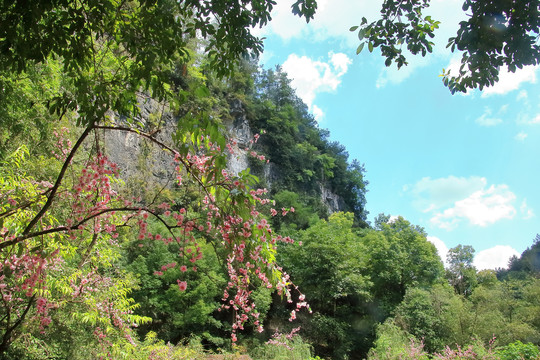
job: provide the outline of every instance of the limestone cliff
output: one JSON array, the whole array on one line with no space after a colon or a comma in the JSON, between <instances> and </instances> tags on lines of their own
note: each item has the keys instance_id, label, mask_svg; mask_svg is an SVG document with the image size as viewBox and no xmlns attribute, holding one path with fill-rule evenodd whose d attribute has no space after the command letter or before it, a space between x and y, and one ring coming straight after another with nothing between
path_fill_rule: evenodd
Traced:
<instances>
[{"instance_id":1,"label":"limestone cliff","mask_svg":"<svg viewBox=\"0 0 540 360\"><path fill-rule=\"evenodd\" d=\"M117 163L121 171L121 177L127 182L136 182L136 187L147 188L157 186L163 187L174 186L174 167L172 155L159 149L157 145L147 142L141 137L134 133L118 131L105 131L103 137L106 147L106 153L113 162ZM253 138L253 132L241 101L235 99L229 103L231 117L223 124L230 140L233 144L234 154L229 155L227 167L230 173L237 174L250 166L250 158L246 149L250 147L250 142ZM151 99L146 99L140 103L141 115L134 120L146 126L151 122L160 129L156 138L168 144L176 128L177 119L169 112L165 111L159 103ZM331 191L321 183L319 185L321 201L327 208L330 213L344 210L346 206L342 198ZM280 176L279 164L270 162L262 166L259 177L263 177L265 186L271 191L273 183L279 182ZM122 124L122 120L111 115L113 121Z\"/></svg>"}]
</instances>

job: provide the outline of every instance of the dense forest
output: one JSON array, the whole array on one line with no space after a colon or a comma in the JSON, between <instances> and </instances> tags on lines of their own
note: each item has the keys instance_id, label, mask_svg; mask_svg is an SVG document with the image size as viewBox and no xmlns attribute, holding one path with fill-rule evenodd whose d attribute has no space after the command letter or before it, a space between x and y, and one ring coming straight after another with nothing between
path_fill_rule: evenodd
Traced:
<instances>
[{"instance_id":1,"label":"dense forest","mask_svg":"<svg viewBox=\"0 0 540 360\"><path fill-rule=\"evenodd\" d=\"M236 7L225 7L218 1L174 7L172 2L89 2L85 4L62 2L36 2L32 10L1 2L1 20L19 24L10 31L1 25L0 39L0 225L0 358L9 360L84 359L204 359L208 358L301 359L535 359L540 358L540 234L520 257L512 258L507 269L477 271L473 264L474 248L460 245L449 250L446 269L422 227L381 213L370 223L366 207L367 175L360 159L351 159L343 145L331 140L329 132L319 127L281 68L263 69L245 51L260 52L260 43L243 31L252 25L267 22L268 8L255 1L246 18L239 16ZM241 142L233 135L240 118L245 120L253 136ZM236 173L228 164L240 153L249 157L248 167ZM298 2L295 11L309 20L313 14L308 2ZM112 140L116 133L129 146L120 155ZM210 13L221 19L220 25L211 22Z\"/></svg>"}]
</instances>

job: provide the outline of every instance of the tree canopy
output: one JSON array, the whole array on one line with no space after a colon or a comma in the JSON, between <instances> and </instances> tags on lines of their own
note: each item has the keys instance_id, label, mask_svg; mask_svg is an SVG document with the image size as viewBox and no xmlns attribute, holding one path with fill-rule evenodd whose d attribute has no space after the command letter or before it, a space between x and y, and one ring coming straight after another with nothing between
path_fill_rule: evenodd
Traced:
<instances>
[{"instance_id":1,"label":"tree canopy","mask_svg":"<svg viewBox=\"0 0 540 360\"><path fill-rule=\"evenodd\" d=\"M443 82L452 93L465 92L469 89L479 88L481 90L485 87L494 85L498 81L501 67L506 66L511 73L528 65L537 65L540 61L540 46L537 39L540 32L540 2L536 0L514 1L464 0L462 8L468 19L460 23L455 36L448 39L448 46L452 52L456 51L462 52L461 65L458 73L444 72ZM432 51L434 44L431 40L435 35L440 22L424 14L430 5L431 0L407 0L403 1L385 0L382 6L380 18L370 22L364 17L359 25L352 27L350 31L358 31L358 36L361 42L357 50L357 54L367 45L368 49L380 48L382 56L386 58L385 64L389 66L394 62L398 68L408 63L404 53L404 47L413 55L420 54L424 56Z\"/></svg>"}]
</instances>

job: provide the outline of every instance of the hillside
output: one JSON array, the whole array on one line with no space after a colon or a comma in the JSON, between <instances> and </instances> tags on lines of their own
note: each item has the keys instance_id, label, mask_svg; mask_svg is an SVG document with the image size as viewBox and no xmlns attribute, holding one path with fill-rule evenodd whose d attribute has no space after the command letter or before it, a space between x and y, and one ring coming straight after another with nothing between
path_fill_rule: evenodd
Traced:
<instances>
[{"instance_id":1,"label":"hillside","mask_svg":"<svg viewBox=\"0 0 540 360\"><path fill-rule=\"evenodd\" d=\"M1 360L106 359L158 360L223 358L284 359L538 359L540 354L540 279L538 271L538 239L518 258L513 258L508 271L477 270L473 265L474 248L460 245L449 250L446 268L423 228L402 218L381 214L368 223L366 170L357 159L350 159L345 148L319 127L281 69L260 69L253 60L261 50L261 42L249 30L270 20L271 2L173 1L35 2L0 3L0 86L0 354ZM312 1L297 1L292 11L310 20L316 7Z\"/></svg>"}]
</instances>

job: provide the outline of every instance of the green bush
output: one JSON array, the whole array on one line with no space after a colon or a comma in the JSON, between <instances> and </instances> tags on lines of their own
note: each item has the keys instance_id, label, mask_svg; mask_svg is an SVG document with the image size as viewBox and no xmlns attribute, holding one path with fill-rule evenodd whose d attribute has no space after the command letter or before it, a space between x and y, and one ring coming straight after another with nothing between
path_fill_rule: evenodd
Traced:
<instances>
[{"instance_id":1,"label":"green bush","mask_svg":"<svg viewBox=\"0 0 540 360\"><path fill-rule=\"evenodd\" d=\"M507 345L497 350L496 353L500 358L502 360L523 360L536 359L540 358L540 351L538 347L531 343L523 344L520 340L515 342Z\"/></svg>"},{"instance_id":2,"label":"green bush","mask_svg":"<svg viewBox=\"0 0 540 360\"><path fill-rule=\"evenodd\" d=\"M304 342L300 336L299 336L292 333L287 335L281 334L277 336L275 335L270 341L259 346L250 352L250 356L254 359L263 360L299 360L312 359L312 347L308 343Z\"/></svg>"}]
</instances>

